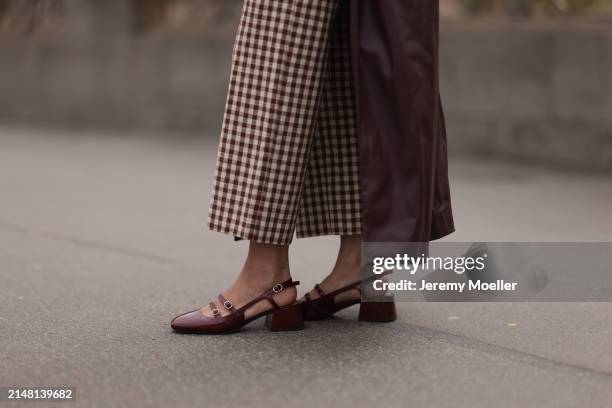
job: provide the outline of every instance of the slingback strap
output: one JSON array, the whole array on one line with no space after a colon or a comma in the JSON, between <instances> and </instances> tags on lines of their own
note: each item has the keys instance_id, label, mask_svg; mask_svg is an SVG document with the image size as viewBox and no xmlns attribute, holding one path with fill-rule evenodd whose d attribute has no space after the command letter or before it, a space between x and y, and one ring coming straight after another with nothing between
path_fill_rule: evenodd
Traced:
<instances>
[{"instance_id":1,"label":"slingback strap","mask_svg":"<svg viewBox=\"0 0 612 408\"><path fill-rule=\"evenodd\" d=\"M273 298L274 295L288 288L294 287L299 285L300 281L294 281L290 278L283 282L274 285L263 293L240 308L236 310L237 313L244 314L244 311L256 304L266 299L276 310L280 308Z\"/></svg>"},{"instance_id":2,"label":"slingback strap","mask_svg":"<svg viewBox=\"0 0 612 408\"><path fill-rule=\"evenodd\" d=\"M357 290L361 291L360 286L365 283L368 283L384 276L392 274L394 272L391 270L384 272L380 274L368 276L368 277L356 282L350 284L329 293L327 295L331 296L335 296L341 293L351 290ZM316 285L315 288L316 290Z\"/></svg>"}]
</instances>

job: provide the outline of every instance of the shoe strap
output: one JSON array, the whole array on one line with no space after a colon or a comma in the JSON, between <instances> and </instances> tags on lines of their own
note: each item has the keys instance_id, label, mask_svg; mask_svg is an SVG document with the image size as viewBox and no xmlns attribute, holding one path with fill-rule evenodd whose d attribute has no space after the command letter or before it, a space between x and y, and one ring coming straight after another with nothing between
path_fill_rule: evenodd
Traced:
<instances>
[{"instance_id":1,"label":"shoe strap","mask_svg":"<svg viewBox=\"0 0 612 408\"><path fill-rule=\"evenodd\" d=\"M216 317L220 316L220 312L217 307L214 303L215 302L210 302L209 305L213 314L213 317L217 318Z\"/></svg>"},{"instance_id":2,"label":"shoe strap","mask_svg":"<svg viewBox=\"0 0 612 408\"><path fill-rule=\"evenodd\" d=\"M384 276L387 276L393 273L393 269L376 275L372 275L359 281L355 282L326 294L329 296L333 296L334 297L339 294L351 290L355 290L355 289L360 291L360 286L365 283L367 283ZM320 285L316 284L315 289Z\"/></svg>"},{"instance_id":3,"label":"shoe strap","mask_svg":"<svg viewBox=\"0 0 612 408\"><path fill-rule=\"evenodd\" d=\"M228 311L233 314L237 313L236 309L231 301L227 300L222 294L219 294L218 299L221 305Z\"/></svg>"},{"instance_id":4,"label":"shoe strap","mask_svg":"<svg viewBox=\"0 0 612 408\"><path fill-rule=\"evenodd\" d=\"M238 313L243 314L247 309L264 300L266 300L276 309L280 308L276 302L273 298L274 295L281 292L286 289L299 285L300 281L294 281L290 278L283 282L274 285L263 293L240 308L235 311Z\"/></svg>"},{"instance_id":5,"label":"shoe strap","mask_svg":"<svg viewBox=\"0 0 612 408\"><path fill-rule=\"evenodd\" d=\"M315 284L314 288L319 296L321 297L325 295L326 294L323 289L322 289L318 283L316 284Z\"/></svg>"}]
</instances>

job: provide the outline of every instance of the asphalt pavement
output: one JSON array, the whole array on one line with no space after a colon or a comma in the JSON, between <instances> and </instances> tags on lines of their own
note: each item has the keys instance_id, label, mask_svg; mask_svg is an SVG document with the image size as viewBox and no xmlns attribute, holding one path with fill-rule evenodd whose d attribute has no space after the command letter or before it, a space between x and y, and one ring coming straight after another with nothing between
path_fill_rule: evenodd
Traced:
<instances>
[{"instance_id":1,"label":"asphalt pavement","mask_svg":"<svg viewBox=\"0 0 612 408\"><path fill-rule=\"evenodd\" d=\"M356 310L346 310L332 320L308 324L303 332L269 333L258 321L239 334L223 336L175 335L168 326L173 315L202 306L223 289L238 272L247 244L205 229L217 143L215 136L185 137L158 135L1 128L0 133L0 386L76 386L76 402L47 404L52 407L234 407L422 406L427 407L612 407L612 303L401 303L399 321L387 325L356 322ZM452 159L451 178L457 231L449 241L612 241L612 176L568 173L550 169L472 159ZM292 273L308 289L329 271L338 245L336 237L297 240L292 249Z\"/></svg>"}]
</instances>

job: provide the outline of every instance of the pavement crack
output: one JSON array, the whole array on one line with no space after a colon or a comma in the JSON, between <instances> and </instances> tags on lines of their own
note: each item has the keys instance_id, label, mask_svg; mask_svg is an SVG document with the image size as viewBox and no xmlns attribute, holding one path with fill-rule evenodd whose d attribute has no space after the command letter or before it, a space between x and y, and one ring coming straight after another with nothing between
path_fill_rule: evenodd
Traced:
<instances>
[{"instance_id":1,"label":"pavement crack","mask_svg":"<svg viewBox=\"0 0 612 408\"><path fill-rule=\"evenodd\" d=\"M159 263L167 264L175 262L175 259L165 257L136 249L128 248L120 246L71 236L57 233L33 229L9 222L0 221L0 229L19 233L24 235L35 236L42 238L69 243L75 245L95 250L114 253L119 255L148 260Z\"/></svg>"}]
</instances>

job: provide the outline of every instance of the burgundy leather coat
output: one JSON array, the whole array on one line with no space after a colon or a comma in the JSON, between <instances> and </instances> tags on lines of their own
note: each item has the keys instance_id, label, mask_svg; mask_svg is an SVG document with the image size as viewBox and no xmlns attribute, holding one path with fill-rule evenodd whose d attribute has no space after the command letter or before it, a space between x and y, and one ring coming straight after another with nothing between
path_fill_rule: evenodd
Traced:
<instances>
[{"instance_id":1,"label":"burgundy leather coat","mask_svg":"<svg viewBox=\"0 0 612 408\"><path fill-rule=\"evenodd\" d=\"M454 231L448 176L447 146L444 119L439 95L438 74L439 0L351 0L352 55L359 113L361 192L364 242L426 242L440 238Z\"/></svg>"}]
</instances>

